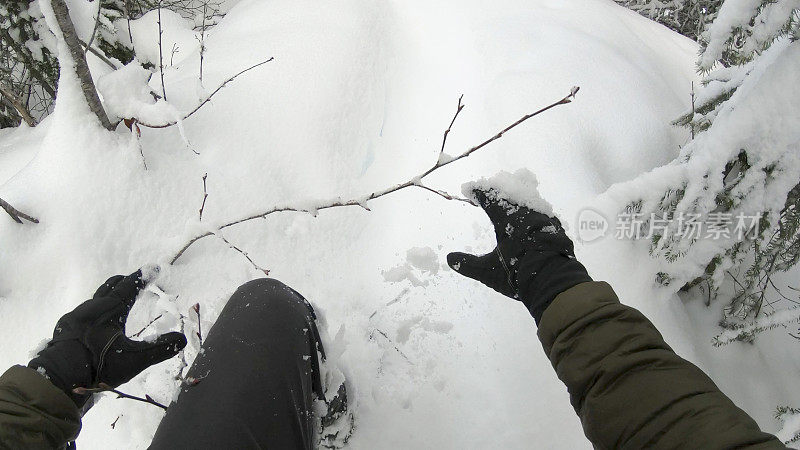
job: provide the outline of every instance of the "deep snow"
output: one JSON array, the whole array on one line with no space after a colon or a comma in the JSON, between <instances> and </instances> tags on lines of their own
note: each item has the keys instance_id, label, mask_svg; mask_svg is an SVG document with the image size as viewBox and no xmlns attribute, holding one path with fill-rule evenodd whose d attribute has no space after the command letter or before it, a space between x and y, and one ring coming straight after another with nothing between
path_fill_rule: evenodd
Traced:
<instances>
[{"instance_id":1,"label":"deep snow","mask_svg":"<svg viewBox=\"0 0 800 450\"><path fill-rule=\"evenodd\" d=\"M208 35L204 87L199 85L197 43L176 18L163 46L180 48L165 76L169 102L184 112L227 77L272 55L276 60L237 78L183 125L192 153L176 127L161 130L143 129L139 144L124 127L107 134L91 119L72 76L62 80L55 112L37 128L0 132L0 197L41 219L41 224L20 226L0 216L0 357L9 364L27 362L29 351L50 334L57 318L86 298L108 276L154 262L165 264L158 284L166 295L143 294L130 317L128 331L134 333L162 312L153 333L179 328L179 316L199 301L206 331L237 285L262 275L219 239L208 237L195 244L172 267L164 263L189 239L205 227L283 204L313 205L316 199L359 196L413 178L436 161L442 136L463 93L466 106L447 141L450 156L489 137L519 117L565 96L573 84L582 87L577 100L532 119L474 155L440 170L427 182L455 194L464 182L526 167L537 175L541 194L562 217L572 218L610 186L673 159L687 135L668 124L687 107L697 49L692 42L609 1L512 0L443 2L346 0L335 2L242 0ZM448 251L489 251L494 245L491 224L479 209L420 190L407 190L370 202L371 213L357 207L326 210L318 214L282 213L226 229L223 236L314 303L326 320L330 351L347 377L357 421L351 448L589 448L565 392L539 346L533 321L522 306L448 269L443 259ZM624 302L639 308L653 320L677 351L708 371L724 390L768 431L779 427L770 415L777 404L800 404L800 394L789 386L798 368L768 335L754 346L710 347L717 311L655 288L645 246L608 239L575 248L593 277L611 282ZM163 413L146 405L110 398L102 400L86 417L78 445L84 448L145 448ZM178 358L148 370L121 389L168 401L178 389L173 377L179 365ZM154 53L153 16L143 17L134 40L143 58ZM197 221L205 172L209 195L202 224ZM189 360L197 353L197 341L190 337ZM107 102L124 102L113 97L114 87L103 96ZM132 86L113 82L114 73L105 86ZM156 75L149 84L160 92ZM92 63L98 77L106 70ZM148 163L144 171L139 145ZM399 276L385 275L400 266Z\"/></svg>"}]
</instances>

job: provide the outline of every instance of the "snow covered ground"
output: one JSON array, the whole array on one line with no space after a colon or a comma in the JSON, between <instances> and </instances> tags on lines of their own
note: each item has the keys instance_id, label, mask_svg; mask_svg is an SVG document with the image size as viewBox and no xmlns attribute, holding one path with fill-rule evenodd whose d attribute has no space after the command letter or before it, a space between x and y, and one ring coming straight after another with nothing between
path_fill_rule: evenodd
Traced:
<instances>
[{"instance_id":1,"label":"snow covered ground","mask_svg":"<svg viewBox=\"0 0 800 450\"><path fill-rule=\"evenodd\" d=\"M261 274L217 237L199 240L172 267L167 262L186 241L208 227L283 204L312 205L320 199L357 197L410 179L432 165L461 93L466 105L448 139L448 153L455 154L484 140L523 115L565 96L573 84L582 87L577 100L532 119L479 152L430 176L429 185L458 194L460 184L504 170L531 169L540 181L539 190L574 230L574 218L612 184L630 179L673 158L688 136L668 123L687 107L697 48L692 42L606 0L404 1L241 0L208 35L203 87L198 81L199 47L186 23L169 16L164 49L178 48L164 77L169 100L179 111L187 111L231 74L272 56L276 59L235 79L182 126L189 148L177 128L143 129L139 145L123 125L114 134L103 131L90 117L73 76L63 77L55 112L37 128L0 131L0 197L41 220L41 224L20 226L0 216L0 361L26 363L31 349L50 334L58 317L85 299L111 274L129 272L146 263L161 262L165 270L158 284L167 295L143 294L130 317L129 332L136 332L161 313L148 334L175 329L194 303L202 304L203 328L207 330L236 286ZM282 213L226 229L223 236L313 302L327 321L329 351L346 374L357 424L351 448L590 448L561 384L541 351L534 324L524 307L448 269L444 257L449 250L488 251L494 246L491 224L479 209L420 190L407 190L370 202L371 213L357 207L326 210L318 214ZM646 246L608 238L575 249L595 279L610 281L624 302L643 310L678 352L708 371L723 390L770 432L779 428L771 414L777 404L800 405L800 393L790 384L800 368L775 332L749 346L710 347L719 309L656 287ZM147 405L110 398L101 401L86 417L78 445L84 448L145 448L163 413ZM92 65L109 108L154 117L170 110L145 107L134 70L107 76L100 65ZM175 394L178 358L147 370L121 390L167 401ZM134 41L141 58L157 56L155 18L149 14L134 25ZM209 195L201 224L198 219L206 172ZM190 336L189 360L197 353L197 341ZM160 92L157 75L149 83ZM121 85L131 91L120 98Z\"/></svg>"}]
</instances>

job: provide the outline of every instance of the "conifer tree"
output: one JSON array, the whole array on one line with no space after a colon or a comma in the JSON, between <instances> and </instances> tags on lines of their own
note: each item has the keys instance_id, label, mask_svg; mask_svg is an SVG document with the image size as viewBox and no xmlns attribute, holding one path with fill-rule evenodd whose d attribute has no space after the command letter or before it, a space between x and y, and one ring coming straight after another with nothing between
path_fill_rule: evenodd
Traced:
<instances>
[{"instance_id":1,"label":"conifer tree","mask_svg":"<svg viewBox=\"0 0 800 450\"><path fill-rule=\"evenodd\" d=\"M615 0L620 4L670 28L677 32L694 40L698 40L707 27L715 18L723 0Z\"/></svg>"},{"instance_id":2,"label":"conifer tree","mask_svg":"<svg viewBox=\"0 0 800 450\"><path fill-rule=\"evenodd\" d=\"M645 227L652 231L651 254L664 258L664 270L657 279L665 284L676 283L686 289L701 285L715 295L726 278L735 286L735 295L725 309L724 326L737 327L736 321L759 317L768 295L786 297L772 281L772 276L796 265L800 259L800 131L796 121L800 114L800 90L796 78L800 65L800 0L727 0L722 6L714 22L701 36L701 52L697 68L705 75L692 109L675 123L690 127L693 138L682 150L677 161L640 178L641 185L657 186L655 196L643 196L630 204L627 210L642 214ZM690 218L701 218L707 227L716 228L716 236L686 233L686 222ZM745 229L740 228L743 216L750 219Z\"/></svg>"}]
</instances>

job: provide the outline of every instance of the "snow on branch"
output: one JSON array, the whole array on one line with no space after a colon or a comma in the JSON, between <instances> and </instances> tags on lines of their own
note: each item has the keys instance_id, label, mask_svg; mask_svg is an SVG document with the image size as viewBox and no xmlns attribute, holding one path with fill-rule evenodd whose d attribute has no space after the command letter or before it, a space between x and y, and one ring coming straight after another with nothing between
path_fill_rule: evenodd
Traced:
<instances>
[{"instance_id":1,"label":"snow on branch","mask_svg":"<svg viewBox=\"0 0 800 450\"><path fill-rule=\"evenodd\" d=\"M466 157L499 139L507 132L533 117L560 105L571 103L580 87L573 87L567 96L549 105L522 117L488 139L456 156L452 157L444 153L447 138L456 119L465 106L461 103L463 96L459 98L457 110L448 128L444 133L442 145L437 161L428 169L419 175L399 184L376 191L361 197L344 200L340 197L335 199L323 202L313 207L305 207L288 205L282 206L275 206L259 213L230 221L219 226L213 231L209 231L192 238L171 258L170 265L174 264L194 243L206 237L213 236L221 237L219 231L239 224L257 219L262 219L274 213L290 211L297 212L304 212L316 215L318 211L332 208L357 206L369 211L368 202L392 193L411 187L427 190L448 200L455 200L473 204L470 200L456 197L439 190L422 185L422 179L441 168ZM261 267L254 265L257 270L264 271ZM243 254L242 250L234 249ZM252 263L250 257L246 258Z\"/></svg>"},{"instance_id":2,"label":"snow on branch","mask_svg":"<svg viewBox=\"0 0 800 450\"><path fill-rule=\"evenodd\" d=\"M791 323L800 321L800 307L796 307L775 312L758 319L747 325L743 325L730 329L724 331L712 339L712 344L717 347L729 344L736 341L747 342L751 342L757 334L766 331L785 326Z\"/></svg>"},{"instance_id":3,"label":"snow on branch","mask_svg":"<svg viewBox=\"0 0 800 450\"><path fill-rule=\"evenodd\" d=\"M274 57L270 57L269 59L262 61L247 68L230 77L222 83L209 95L199 104L192 110L181 118L180 121L188 119L206 104L210 101L212 97L216 94L230 82L237 78L239 76L251 70L274 60ZM167 128L176 125L179 121L178 120L160 124L151 124L135 121L140 125L150 128Z\"/></svg>"}]
</instances>

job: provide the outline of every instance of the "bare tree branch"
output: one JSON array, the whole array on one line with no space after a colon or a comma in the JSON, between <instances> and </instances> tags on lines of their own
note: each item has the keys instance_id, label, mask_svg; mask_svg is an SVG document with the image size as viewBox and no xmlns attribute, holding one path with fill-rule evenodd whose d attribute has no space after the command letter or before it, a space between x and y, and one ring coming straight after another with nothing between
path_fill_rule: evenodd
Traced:
<instances>
[{"instance_id":1,"label":"bare tree branch","mask_svg":"<svg viewBox=\"0 0 800 450\"><path fill-rule=\"evenodd\" d=\"M35 120L19 98L15 95L11 89L4 85L0 84L0 94L7 99L17 112L30 127L36 127L36 122Z\"/></svg>"},{"instance_id":2,"label":"bare tree branch","mask_svg":"<svg viewBox=\"0 0 800 450\"><path fill-rule=\"evenodd\" d=\"M174 264L184 253L189 247L199 240L214 235L221 237L217 232L229 227L252 220L265 218L273 213L289 211L310 213L316 215L317 211L340 207L357 206L368 210L367 202L406 188L413 187L424 189L448 199L464 201L471 204L468 200L455 198L443 192L422 185L422 179L442 167L464 158L481 149L500 138L507 132L533 117L559 105L570 103L580 87L573 87L568 95L560 100L523 117L505 128L490 138L452 158L442 158L441 155L433 166L418 176L400 184L370 193L366 196L349 200L336 199L320 205L311 210L290 206L276 206L263 212L230 221L220 226L213 232L209 232L193 237L183 246L171 260L169 264ZM464 108L459 98L459 105L455 117ZM246 253L237 248L232 247L247 257Z\"/></svg>"},{"instance_id":3,"label":"bare tree branch","mask_svg":"<svg viewBox=\"0 0 800 450\"><path fill-rule=\"evenodd\" d=\"M456 112L452 119L450 124L444 133L442 144L440 152L440 156L444 154L444 152L446 145L447 138L459 114L465 106L462 104L463 94L458 98L458 104Z\"/></svg>"},{"instance_id":4,"label":"bare tree branch","mask_svg":"<svg viewBox=\"0 0 800 450\"><path fill-rule=\"evenodd\" d=\"M112 69L116 70L120 68L110 60L101 52L80 40L81 45L83 46L85 51L91 53L103 62Z\"/></svg>"},{"instance_id":5,"label":"bare tree branch","mask_svg":"<svg viewBox=\"0 0 800 450\"><path fill-rule=\"evenodd\" d=\"M202 221L205 204L208 197L206 181L207 179L207 173L205 173L202 178L203 182L203 189L204 193L203 200L201 206L199 210L199 221Z\"/></svg>"},{"instance_id":6,"label":"bare tree branch","mask_svg":"<svg viewBox=\"0 0 800 450\"><path fill-rule=\"evenodd\" d=\"M269 59L258 63L247 68L234 75L226 80L220 85L195 108L187 114L183 116L181 120L185 120L190 117L211 100L211 98L229 83L239 76L255 68L274 60L271 56ZM137 122L141 125L150 128L165 128L176 125L178 121L174 121L163 124L149 124L142 122Z\"/></svg>"},{"instance_id":7,"label":"bare tree branch","mask_svg":"<svg viewBox=\"0 0 800 450\"><path fill-rule=\"evenodd\" d=\"M39 220L16 209L8 203L1 198L0 199L0 205L16 222L21 224L23 223L22 218L33 223L39 223Z\"/></svg>"},{"instance_id":8,"label":"bare tree branch","mask_svg":"<svg viewBox=\"0 0 800 450\"><path fill-rule=\"evenodd\" d=\"M33 77L38 81L40 85L51 97L55 98L56 94L55 87L51 83L47 76L46 76L36 68L36 64L35 60L28 49L21 45L10 36L7 29L0 27L0 38L8 45L13 48L14 52L22 59L25 66Z\"/></svg>"},{"instance_id":9,"label":"bare tree branch","mask_svg":"<svg viewBox=\"0 0 800 450\"><path fill-rule=\"evenodd\" d=\"M241 249L229 241L220 233L215 233L213 234L219 238L228 245L228 247L234 250L240 254L257 270L261 272L266 276L269 276L270 270L261 267L251 258L247 252Z\"/></svg>"},{"instance_id":10,"label":"bare tree branch","mask_svg":"<svg viewBox=\"0 0 800 450\"><path fill-rule=\"evenodd\" d=\"M192 308L196 314L198 322L198 329L196 333L196 335L199 341L199 345L202 349L203 341L201 323L200 304L196 303Z\"/></svg>"},{"instance_id":11,"label":"bare tree branch","mask_svg":"<svg viewBox=\"0 0 800 450\"><path fill-rule=\"evenodd\" d=\"M77 387L72 390L75 394L82 395L93 393L107 392L111 392L117 395L117 398L125 398L154 405L164 410L168 410L168 407L156 401L148 395L143 398L128 394L115 389L104 383L99 383L99 388L93 388Z\"/></svg>"},{"instance_id":12,"label":"bare tree branch","mask_svg":"<svg viewBox=\"0 0 800 450\"><path fill-rule=\"evenodd\" d=\"M90 109L97 117L103 127L110 130L113 128L100 100L87 63L85 53L78 37L67 6L64 0L51 0L53 10L62 33L65 42L75 63L75 71L79 79L84 96Z\"/></svg>"},{"instance_id":13,"label":"bare tree branch","mask_svg":"<svg viewBox=\"0 0 800 450\"><path fill-rule=\"evenodd\" d=\"M136 333L131 336L133 337L138 337L145 331L154 323L158 320L163 316L163 314L159 314L159 315L152 319L149 323Z\"/></svg>"},{"instance_id":14,"label":"bare tree branch","mask_svg":"<svg viewBox=\"0 0 800 450\"><path fill-rule=\"evenodd\" d=\"M163 57L162 37L163 33L161 17L162 17L161 12L162 9L161 0L159 0L157 9L158 29L159 37L158 35L159 55L159 63L160 75L162 90L162 96L166 102L167 96L165 90L164 74Z\"/></svg>"},{"instance_id":15,"label":"bare tree branch","mask_svg":"<svg viewBox=\"0 0 800 450\"><path fill-rule=\"evenodd\" d=\"M95 39L100 23L100 19L102 11L102 2L98 1L98 10L94 25L93 30L88 43L86 43L84 53L86 53L92 45Z\"/></svg>"}]
</instances>

